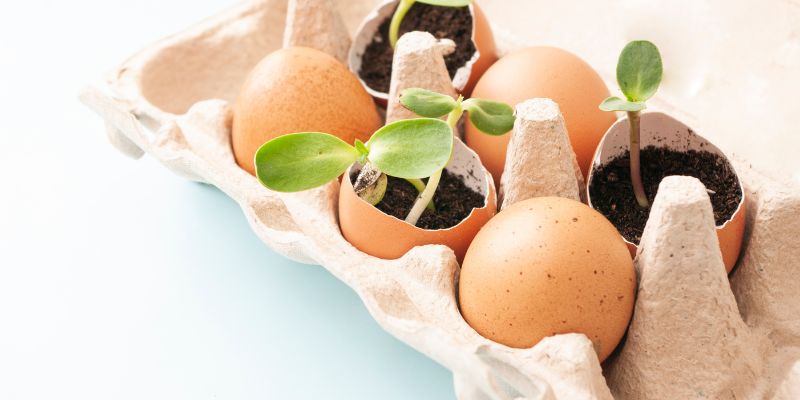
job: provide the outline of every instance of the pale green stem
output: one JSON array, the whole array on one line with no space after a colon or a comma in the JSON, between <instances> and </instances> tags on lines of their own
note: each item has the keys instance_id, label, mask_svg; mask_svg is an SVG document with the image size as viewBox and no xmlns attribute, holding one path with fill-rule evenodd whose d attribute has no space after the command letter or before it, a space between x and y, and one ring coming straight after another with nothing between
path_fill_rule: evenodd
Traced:
<instances>
[{"instance_id":1,"label":"pale green stem","mask_svg":"<svg viewBox=\"0 0 800 400\"><path fill-rule=\"evenodd\" d=\"M389 33L389 38L391 47L395 49L398 39L400 25L403 19L411 7L415 2L415 0L401 0L397 8L394 13L390 24Z\"/></svg>"},{"instance_id":2,"label":"pale green stem","mask_svg":"<svg viewBox=\"0 0 800 400\"><path fill-rule=\"evenodd\" d=\"M420 193L405 220L408 223L415 226L428 203L432 202L436 190L440 181L443 170L439 170L429 177L424 190ZM456 106L454 108L448 115L447 122L451 129L451 133L453 133L456 125L463 114L462 102L464 98L460 95L456 102Z\"/></svg>"},{"instance_id":3,"label":"pale green stem","mask_svg":"<svg viewBox=\"0 0 800 400\"><path fill-rule=\"evenodd\" d=\"M456 125L460 119L463 113L462 103L463 101L463 96L459 96L456 101L456 105L454 109L448 114L447 123L451 128L451 131L454 131Z\"/></svg>"},{"instance_id":4,"label":"pale green stem","mask_svg":"<svg viewBox=\"0 0 800 400\"><path fill-rule=\"evenodd\" d=\"M442 170L439 170L429 177L425 189L418 195L417 199L405 220L408 223L412 225L416 225L424 210L433 197L433 196L441 178Z\"/></svg>"},{"instance_id":5,"label":"pale green stem","mask_svg":"<svg viewBox=\"0 0 800 400\"><path fill-rule=\"evenodd\" d=\"M424 182L420 179L404 179L408 182L420 193L422 193L424 190L426 186ZM432 211L435 211L435 206L433 198L426 206L426 208Z\"/></svg>"},{"instance_id":6,"label":"pale green stem","mask_svg":"<svg viewBox=\"0 0 800 400\"><path fill-rule=\"evenodd\" d=\"M629 120L630 130L630 169L631 181L636 199L639 205L646 208L650 205L646 195L643 184L641 172L640 151L640 112L636 111L629 111L627 114Z\"/></svg>"}]
</instances>

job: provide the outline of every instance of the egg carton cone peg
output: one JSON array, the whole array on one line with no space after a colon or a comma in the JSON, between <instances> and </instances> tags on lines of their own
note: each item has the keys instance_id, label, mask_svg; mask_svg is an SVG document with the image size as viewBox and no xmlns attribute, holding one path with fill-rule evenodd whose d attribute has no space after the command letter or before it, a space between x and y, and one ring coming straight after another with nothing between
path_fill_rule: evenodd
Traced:
<instances>
[{"instance_id":1,"label":"egg carton cone peg","mask_svg":"<svg viewBox=\"0 0 800 400\"><path fill-rule=\"evenodd\" d=\"M582 202L582 196L585 192L583 177L577 162L575 154L571 146L563 117L558 106L553 100L544 98L535 98L524 101L516 106L516 118L507 150L506 162L501 180L500 190L501 210L519 201L535 197L550 196L563 197Z\"/></svg>"},{"instance_id":2,"label":"egg carton cone peg","mask_svg":"<svg viewBox=\"0 0 800 400\"><path fill-rule=\"evenodd\" d=\"M704 185L694 177L670 176L661 182L645 228L635 262L640 279L634 314L624 346L616 359L609 366L605 374L616 399L688 399L753 398L751 391L762 370L761 351L765 350L740 317L719 248L710 200Z\"/></svg>"},{"instance_id":3,"label":"egg carton cone peg","mask_svg":"<svg viewBox=\"0 0 800 400\"><path fill-rule=\"evenodd\" d=\"M316 49L331 55L341 62L346 63L351 41L348 31L335 5L333 0L288 0L288 4L283 43L283 47L302 46Z\"/></svg>"},{"instance_id":4,"label":"egg carton cone peg","mask_svg":"<svg viewBox=\"0 0 800 400\"><path fill-rule=\"evenodd\" d=\"M455 44L452 40L446 39L437 40L434 36L427 32L407 32L398 40L393 60L392 72L387 110L387 124L398 120L416 118L415 114L403 106L399 100L399 96L402 91L409 88L420 88L451 96L455 99L457 94L451 80L443 57L455 51Z\"/></svg>"},{"instance_id":5,"label":"egg carton cone peg","mask_svg":"<svg viewBox=\"0 0 800 400\"><path fill-rule=\"evenodd\" d=\"M767 329L777 343L800 347L800 281L797 277L800 272L800 248L797 237L800 232L800 189L774 181L751 169L741 167L751 211L748 215L746 235L748 243L737 267L732 273L731 284L741 312L748 325Z\"/></svg>"},{"instance_id":6,"label":"egg carton cone peg","mask_svg":"<svg viewBox=\"0 0 800 400\"><path fill-rule=\"evenodd\" d=\"M746 223L746 235L747 245L738 264L731 275L731 285L743 318L751 328L768 336L774 344L776 350L766 355L767 369L763 375L763 384L775 389L774 399L800 399L800 306L800 280L797 273L800 269L800 248L797 237L800 230L800 189L790 184L774 180L753 169L745 162L738 162L747 196L749 212Z\"/></svg>"}]
</instances>

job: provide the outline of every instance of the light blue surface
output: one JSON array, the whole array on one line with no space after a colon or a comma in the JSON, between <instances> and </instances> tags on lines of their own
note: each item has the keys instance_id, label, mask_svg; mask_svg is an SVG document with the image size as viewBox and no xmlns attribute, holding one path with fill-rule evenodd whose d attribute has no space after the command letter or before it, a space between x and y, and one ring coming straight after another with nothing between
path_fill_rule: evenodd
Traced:
<instances>
[{"instance_id":1,"label":"light blue surface","mask_svg":"<svg viewBox=\"0 0 800 400\"><path fill-rule=\"evenodd\" d=\"M355 293L321 267L300 264L284 259L267 248L253 235L236 205L218 190L202 185L190 185L185 200L198 200L195 205L184 211L186 218L202 215L209 218L201 225L206 229L190 235L181 247L186 257L185 279L196 283L194 293L201 295L210 312L207 316L226 333L225 337L242 338L230 350L243 356L253 368L243 375L252 391L242 391L252 394L261 390L278 398L403 399L452 399L452 376L448 371L385 333L372 319ZM215 344L227 349L225 340ZM222 247L219 252L212 249L216 246Z\"/></svg>"},{"instance_id":2,"label":"light blue surface","mask_svg":"<svg viewBox=\"0 0 800 400\"><path fill-rule=\"evenodd\" d=\"M77 2L18 1L0 15L0 108L4 115L0 136L0 383L0 399L453 399L452 378L448 371L382 331L353 292L321 267L298 264L276 255L254 236L238 206L215 188L182 180L147 157L138 161L127 160L106 143L103 122L75 99L80 90L144 45L183 28L232 4L228 1L164 1L81 0Z\"/></svg>"},{"instance_id":3,"label":"light blue surface","mask_svg":"<svg viewBox=\"0 0 800 400\"><path fill-rule=\"evenodd\" d=\"M275 254L254 236L238 206L215 188L178 179L150 160L140 161L141 165L118 182L109 182L90 199L75 198L71 215L61 215L65 223L27 237L31 251L17 257L18 268L5 277L2 297L12 297L4 305L0 368L7 383L0 386L0 398L138 399L145 398L186 399L321 399L454 399L450 372L385 333L373 321L355 293L321 267L294 263ZM48 248L34 249L38 244L47 243Z\"/></svg>"},{"instance_id":4,"label":"light blue surface","mask_svg":"<svg viewBox=\"0 0 800 400\"><path fill-rule=\"evenodd\" d=\"M169 255L164 263L152 260L163 280L154 288L143 287L141 292L164 299L163 308L148 334L159 335L163 353L170 355L167 361L178 369L187 368L180 375L190 392L199 395L215 393L220 398L253 398L420 399L453 399L451 373L383 332L371 318L356 295L322 268L300 264L284 259L265 247L251 232L237 205L216 189L205 185L185 183L180 181L172 198L163 198L156 192L136 198L136 203L149 209L163 207L164 212L151 217L140 215L120 221L115 226L147 224L156 231L146 242L149 246L173 247L161 254Z\"/></svg>"}]
</instances>

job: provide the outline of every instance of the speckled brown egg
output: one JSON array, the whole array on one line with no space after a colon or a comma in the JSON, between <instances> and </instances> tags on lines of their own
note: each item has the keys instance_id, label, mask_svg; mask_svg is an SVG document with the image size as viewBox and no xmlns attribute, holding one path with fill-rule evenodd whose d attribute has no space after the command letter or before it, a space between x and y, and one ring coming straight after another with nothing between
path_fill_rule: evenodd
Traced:
<instances>
[{"instance_id":1,"label":"speckled brown egg","mask_svg":"<svg viewBox=\"0 0 800 400\"><path fill-rule=\"evenodd\" d=\"M342 64L331 56L318 50L301 47L289 47L272 52L256 65L247 78L236 101L234 112L231 140L232 149L238 164L251 174L255 173L254 154L266 142L278 136L296 132L316 131L330 133L351 144L357 139L366 142L372 133L380 127L382 122L374 103L357 78Z\"/></svg>"},{"instance_id":2,"label":"speckled brown egg","mask_svg":"<svg viewBox=\"0 0 800 400\"><path fill-rule=\"evenodd\" d=\"M605 217L580 202L556 197L542 197L519 202L499 213L481 229L467 251L460 274L459 295L461 311L466 321L482 336L510 347L521 348L532 347L545 337L565 333L583 333L592 341L601 361L611 353L624 335L633 311L635 287L635 271L627 248L616 229Z\"/></svg>"}]
</instances>

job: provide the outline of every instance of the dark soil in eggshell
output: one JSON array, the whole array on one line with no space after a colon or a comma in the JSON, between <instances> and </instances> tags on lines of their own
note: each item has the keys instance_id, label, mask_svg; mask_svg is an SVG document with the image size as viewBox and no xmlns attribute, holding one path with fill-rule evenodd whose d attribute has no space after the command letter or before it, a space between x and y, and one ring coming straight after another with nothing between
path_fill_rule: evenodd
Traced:
<instances>
[{"instance_id":1,"label":"dark soil in eggshell","mask_svg":"<svg viewBox=\"0 0 800 400\"><path fill-rule=\"evenodd\" d=\"M718 155L705 151L692 150L685 152L649 146L641 150L641 165L643 182L647 196L652 205L659 185L664 177L674 175L692 176L700 180L708 188L716 224L720 226L730 219L738 208L743 196L736 174L729 162ZM651 209L639 206L635 198L630 178L629 152L627 151L595 171L589 190L593 207L607 217L627 240L638 245Z\"/></svg>"},{"instance_id":2,"label":"dark soil in eggshell","mask_svg":"<svg viewBox=\"0 0 800 400\"><path fill-rule=\"evenodd\" d=\"M444 170L434 197L434 201L436 208L436 212L426 209L421 216L416 226L425 229L446 229L457 225L470 215L473 209L483 207L485 203L484 196L465 185L462 177ZM386 192L382 201L376 205L379 210L400 220L404 220L416 200L419 193L416 188L405 180L389 176L388 179ZM351 182L355 181L357 173L351 175Z\"/></svg>"},{"instance_id":3,"label":"dark soil in eggshell","mask_svg":"<svg viewBox=\"0 0 800 400\"><path fill-rule=\"evenodd\" d=\"M438 39L445 38L453 40L456 44L456 50L451 54L444 57L451 78L455 76L456 71L470 60L477 50L472 40L473 19L468 6L459 8L434 6L417 2L409 10L400 25L399 36L410 31L425 31L430 33ZM389 27L391 20L391 14L381 25L362 56L362 64L358 73L361 79L372 89L384 93L388 93L390 84L393 56L393 49L389 42Z\"/></svg>"}]
</instances>

